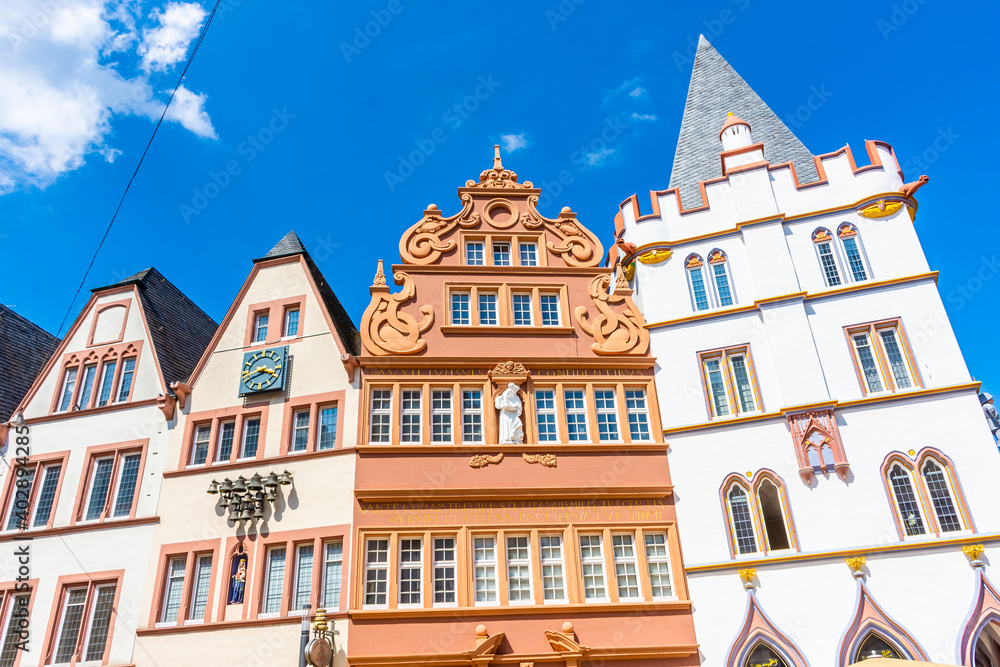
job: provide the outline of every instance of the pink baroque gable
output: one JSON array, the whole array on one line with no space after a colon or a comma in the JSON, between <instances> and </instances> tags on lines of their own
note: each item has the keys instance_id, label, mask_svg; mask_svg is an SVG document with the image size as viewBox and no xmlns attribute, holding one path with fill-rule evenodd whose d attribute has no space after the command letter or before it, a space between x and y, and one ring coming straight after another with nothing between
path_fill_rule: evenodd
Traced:
<instances>
[{"instance_id":1,"label":"pink baroque gable","mask_svg":"<svg viewBox=\"0 0 1000 667\"><path fill-rule=\"evenodd\" d=\"M845 480L849 466L837 424L835 412L832 407L828 407L786 414L800 475L806 483L810 482L817 468L824 473L836 472L841 478Z\"/></svg>"},{"instance_id":2,"label":"pink baroque gable","mask_svg":"<svg viewBox=\"0 0 1000 667\"><path fill-rule=\"evenodd\" d=\"M782 657L789 667L808 667L809 663L794 641L779 629L766 614L756 596L752 586L746 586L748 592L747 607L742 625L727 654L725 665L729 667L742 667L757 644L763 642Z\"/></svg>"},{"instance_id":3,"label":"pink baroque gable","mask_svg":"<svg viewBox=\"0 0 1000 667\"><path fill-rule=\"evenodd\" d=\"M896 649L900 655L910 660L929 661L928 656L913 636L889 616L874 599L866 585L863 577L856 576L858 591L854 614L843 635L839 646L835 666L844 667L854 662L854 657L860 645L870 632L875 632Z\"/></svg>"},{"instance_id":4,"label":"pink baroque gable","mask_svg":"<svg viewBox=\"0 0 1000 667\"><path fill-rule=\"evenodd\" d=\"M975 663L975 655L977 640L985 628L992 623L1000 624L1000 595L986 576L983 567L983 563L976 558L972 561L976 578L973 602L959 638L959 663L967 667L973 667Z\"/></svg>"}]
</instances>

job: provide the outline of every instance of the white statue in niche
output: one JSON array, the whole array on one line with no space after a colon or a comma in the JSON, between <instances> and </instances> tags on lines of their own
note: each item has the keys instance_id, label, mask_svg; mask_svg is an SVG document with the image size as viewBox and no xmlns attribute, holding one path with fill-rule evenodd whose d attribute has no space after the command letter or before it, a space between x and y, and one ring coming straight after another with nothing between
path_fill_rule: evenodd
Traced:
<instances>
[{"instance_id":1,"label":"white statue in niche","mask_svg":"<svg viewBox=\"0 0 1000 667\"><path fill-rule=\"evenodd\" d=\"M524 440L523 424L520 416L522 412L522 404L517 392L517 384L509 383L507 389L495 399L495 407L500 411L499 420L499 444L521 444Z\"/></svg>"}]
</instances>

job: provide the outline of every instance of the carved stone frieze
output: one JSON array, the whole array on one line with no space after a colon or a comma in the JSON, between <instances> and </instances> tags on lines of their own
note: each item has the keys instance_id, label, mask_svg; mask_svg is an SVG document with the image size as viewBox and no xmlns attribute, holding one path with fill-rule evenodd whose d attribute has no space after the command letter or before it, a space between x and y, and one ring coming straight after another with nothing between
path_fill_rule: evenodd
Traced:
<instances>
[{"instance_id":1,"label":"carved stone frieze","mask_svg":"<svg viewBox=\"0 0 1000 667\"><path fill-rule=\"evenodd\" d=\"M421 334L427 331L433 323L434 313L432 306L424 305L419 308L424 317L418 321L414 316L400 311L401 305L415 297L415 287L412 279L406 272L395 272L393 281L403 288L398 294L391 294L383 276L382 284L378 284L383 262L379 261L379 271L376 275L375 282L370 288L372 299L362 318L361 336L366 348L371 354L381 356L396 354L413 354L423 351L426 347L426 341L421 339Z\"/></svg>"},{"instance_id":2,"label":"carved stone frieze","mask_svg":"<svg viewBox=\"0 0 1000 667\"><path fill-rule=\"evenodd\" d=\"M557 468L557 459L555 455L551 454L532 454L522 453L523 460L530 464L540 464L545 467L552 468Z\"/></svg>"},{"instance_id":3,"label":"carved stone frieze","mask_svg":"<svg viewBox=\"0 0 1000 667\"><path fill-rule=\"evenodd\" d=\"M591 316L587 308L579 305L574 312L577 321L583 330L596 340L591 347L594 352L601 355L628 354L646 354L649 346L649 333L643 326L642 317L629 294L608 294L610 275L602 274L595 277L590 284L589 293L598 311L597 315ZM612 306L617 306L625 312L619 312Z\"/></svg>"},{"instance_id":4,"label":"carved stone frieze","mask_svg":"<svg viewBox=\"0 0 1000 667\"><path fill-rule=\"evenodd\" d=\"M469 462L469 466L476 469L485 467L491 464L497 465L504 459L504 455L502 452L495 455L489 455L481 454L472 456Z\"/></svg>"}]
</instances>

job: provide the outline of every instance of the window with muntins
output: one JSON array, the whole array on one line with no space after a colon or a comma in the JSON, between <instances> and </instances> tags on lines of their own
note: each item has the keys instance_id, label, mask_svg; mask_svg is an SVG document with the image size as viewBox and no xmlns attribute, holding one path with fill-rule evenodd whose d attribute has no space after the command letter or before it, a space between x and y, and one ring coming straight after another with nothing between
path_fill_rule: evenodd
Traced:
<instances>
[{"instance_id":1,"label":"window with muntins","mask_svg":"<svg viewBox=\"0 0 1000 667\"><path fill-rule=\"evenodd\" d=\"M388 555L389 539L368 539L366 546L364 602L365 606L383 606L387 604L388 569L389 565Z\"/></svg>"},{"instance_id":2,"label":"window with muntins","mask_svg":"<svg viewBox=\"0 0 1000 667\"><path fill-rule=\"evenodd\" d=\"M472 266L481 266L485 264L484 257L484 246L483 242L466 242L466 264Z\"/></svg>"},{"instance_id":3,"label":"window with muntins","mask_svg":"<svg viewBox=\"0 0 1000 667\"><path fill-rule=\"evenodd\" d=\"M507 545L506 555L508 588L508 599L510 604L523 604L532 602L532 588L530 536L510 536L506 537Z\"/></svg>"},{"instance_id":4,"label":"window with muntins","mask_svg":"<svg viewBox=\"0 0 1000 667\"><path fill-rule=\"evenodd\" d=\"M901 539L923 536L930 534L938 535L970 530L974 530L953 466L949 460L936 450L928 448L910 458L899 452L891 453L882 469Z\"/></svg>"},{"instance_id":5,"label":"window with muntins","mask_svg":"<svg viewBox=\"0 0 1000 667\"><path fill-rule=\"evenodd\" d=\"M57 628L52 654L52 664L65 664L87 662L102 662L106 653L111 633L111 620L117 587L117 583L97 583L85 585L72 585L62 591L62 598L55 627Z\"/></svg>"},{"instance_id":6,"label":"window with muntins","mask_svg":"<svg viewBox=\"0 0 1000 667\"><path fill-rule=\"evenodd\" d=\"M608 598L605 582L604 571L604 560L602 546L602 536L598 534L584 534L579 536L581 567L585 602L607 602Z\"/></svg>"},{"instance_id":7,"label":"window with muntins","mask_svg":"<svg viewBox=\"0 0 1000 667\"><path fill-rule=\"evenodd\" d=\"M372 389L371 394L370 435L370 443L389 443L391 435L392 407L392 389Z\"/></svg>"},{"instance_id":8,"label":"window with muntins","mask_svg":"<svg viewBox=\"0 0 1000 667\"><path fill-rule=\"evenodd\" d=\"M923 535L926 531L921 513L920 503L917 497L909 471L897 463L890 469L889 477L898 513L907 536Z\"/></svg>"},{"instance_id":9,"label":"window with muntins","mask_svg":"<svg viewBox=\"0 0 1000 667\"><path fill-rule=\"evenodd\" d=\"M731 523L738 553L743 554L757 553L757 548L753 519L748 496L744 488L739 485L734 485L727 495Z\"/></svg>"},{"instance_id":10,"label":"window with muntins","mask_svg":"<svg viewBox=\"0 0 1000 667\"><path fill-rule=\"evenodd\" d=\"M566 590L564 576L564 560L561 535L543 535L539 537L540 547L540 553L541 575L544 601L547 603L566 602Z\"/></svg>"},{"instance_id":11,"label":"window with muntins","mask_svg":"<svg viewBox=\"0 0 1000 667\"><path fill-rule=\"evenodd\" d=\"M585 391L581 389L571 389L564 392L568 439L571 442L585 442L589 440L588 433L586 399Z\"/></svg>"},{"instance_id":12,"label":"window with muntins","mask_svg":"<svg viewBox=\"0 0 1000 667\"><path fill-rule=\"evenodd\" d=\"M255 315L254 326L254 331L253 342L257 343L266 341L269 317L269 313L260 313Z\"/></svg>"},{"instance_id":13,"label":"window with muntins","mask_svg":"<svg viewBox=\"0 0 1000 667\"><path fill-rule=\"evenodd\" d=\"M748 347L737 347L723 350L700 354L711 418L718 418L757 412L760 410Z\"/></svg>"},{"instance_id":14,"label":"window with muntins","mask_svg":"<svg viewBox=\"0 0 1000 667\"><path fill-rule=\"evenodd\" d=\"M419 605L421 601L422 565L422 540L418 538L405 538L400 540L399 599L400 606L413 605Z\"/></svg>"},{"instance_id":15,"label":"window with muntins","mask_svg":"<svg viewBox=\"0 0 1000 667\"><path fill-rule=\"evenodd\" d=\"M434 606L454 606L456 602L456 541L454 537L436 537L433 541L433 558Z\"/></svg>"},{"instance_id":16,"label":"window with muntins","mask_svg":"<svg viewBox=\"0 0 1000 667\"><path fill-rule=\"evenodd\" d=\"M621 440L618 427L618 412L615 400L615 389L598 389L594 388L594 393L596 408L599 436L600 442L616 442Z\"/></svg>"},{"instance_id":17,"label":"window with muntins","mask_svg":"<svg viewBox=\"0 0 1000 667\"><path fill-rule=\"evenodd\" d=\"M448 389L433 389L431 393L431 415L432 425L431 438L432 442L448 443L452 442L452 391Z\"/></svg>"},{"instance_id":18,"label":"window with muntins","mask_svg":"<svg viewBox=\"0 0 1000 667\"><path fill-rule=\"evenodd\" d=\"M401 392L401 419L400 442L421 442L422 392L418 389L406 389Z\"/></svg>"},{"instance_id":19,"label":"window with muntins","mask_svg":"<svg viewBox=\"0 0 1000 667\"><path fill-rule=\"evenodd\" d=\"M687 273L692 300L696 311L709 310L709 301L703 273L704 263L700 256L694 255L690 255L686 261Z\"/></svg>"},{"instance_id":20,"label":"window with muntins","mask_svg":"<svg viewBox=\"0 0 1000 667\"><path fill-rule=\"evenodd\" d=\"M913 359L900 320L891 320L857 327L853 326L846 328L859 378L865 395L913 389L920 386Z\"/></svg>"},{"instance_id":21,"label":"window with muntins","mask_svg":"<svg viewBox=\"0 0 1000 667\"><path fill-rule=\"evenodd\" d=\"M115 450L93 456L88 467L87 485L83 497L83 507L77 516L80 521L102 521L106 519L125 519L132 515L134 505L137 499L139 476L142 460L142 451Z\"/></svg>"},{"instance_id":22,"label":"window with muntins","mask_svg":"<svg viewBox=\"0 0 1000 667\"><path fill-rule=\"evenodd\" d=\"M538 266L537 248L537 244L533 242L521 242L519 245L519 258L521 266Z\"/></svg>"},{"instance_id":23,"label":"window with muntins","mask_svg":"<svg viewBox=\"0 0 1000 667\"><path fill-rule=\"evenodd\" d=\"M493 242L493 262L494 266L511 266L511 250L509 242Z\"/></svg>"},{"instance_id":24,"label":"window with muntins","mask_svg":"<svg viewBox=\"0 0 1000 667\"><path fill-rule=\"evenodd\" d=\"M783 481L769 471L758 471L746 485L744 476L735 474L729 476L724 483L723 503L726 512L732 553L734 557L760 553L781 552L796 548L794 541L794 532Z\"/></svg>"},{"instance_id":25,"label":"window with muntins","mask_svg":"<svg viewBox=\"0 0 1000 667\"><path fill-rule=\"evenodd\" d=\"M466 325L470 324L470 294L463 292L451 292L451 325Z\"/></svg>"}]
</instances>

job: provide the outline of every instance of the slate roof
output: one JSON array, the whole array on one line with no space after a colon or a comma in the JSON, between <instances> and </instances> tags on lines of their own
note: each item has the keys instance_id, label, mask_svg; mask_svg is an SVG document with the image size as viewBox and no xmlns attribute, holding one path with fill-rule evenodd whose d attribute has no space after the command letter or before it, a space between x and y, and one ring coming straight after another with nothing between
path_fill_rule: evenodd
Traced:
<instances>
[{"instance_id":1,"label":"slate roof","mask_svg":"<svg viewBox=\"0 0 1000 667\"><path fill-rule=\"evenodd\" d=\"M0 368L4 369L0 381L0 422L7 422L59 344L59 339L4 305L0 304Z\"/></svg>"},{"instance_id":2,"label":"slate roof","mask_svg":"<svg viewBox=\"0 0 1000 667\"><path fill-rule=\"evenodd\" d=\"M137 284L140 299L163 376L168 387L174 381L186 381L198 362L218 328L218 324L213 320L154 268L150 267L112 285L93 289L92 293L129 284Z\"/></svg>"},{"instance_id":3,"label":"slate roof","mask_svg":"<svg viewBox=\"0 0 1000 667\"><path fill-rule=\"evenodd\" d=\"M818 179L813 156L803 144L702 35L698 45L680 130L669 186L679 188L684 209L693 208L702 204L698 182L721 176L721 142L718 135L729 111L750 124L753 140L764 144L764 157L773 165L793 161L800 184Z\"/></svg>"},{"instance_id":4,"label":"slate roof","mask_svg":"<svg viewBox=\"0 0 1000 667\"><path fill-rule=\"evenodd\" d=\"M333 322L338 336L349 354L360 355L361 345L360 334L340 302L329 283L306 250L294 231L289 231L264 257L253 260L255 263L266 260L300 254L304 257L306 264L317 287L323 302Z\"/></svg>"}]
</instances>

